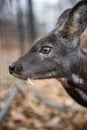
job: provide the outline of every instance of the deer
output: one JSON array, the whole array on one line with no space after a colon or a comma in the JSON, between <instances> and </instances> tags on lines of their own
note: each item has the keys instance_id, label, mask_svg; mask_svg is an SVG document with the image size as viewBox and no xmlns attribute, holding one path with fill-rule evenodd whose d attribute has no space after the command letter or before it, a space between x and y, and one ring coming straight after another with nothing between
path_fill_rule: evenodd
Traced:
<instances>
[{"instance_id":1,"label":"deer","mask_svg":"<svg viewBox=\"0 0 87 130\"><path fill-rule=\"evenodd\" d=\"M29 79L33 80L40 79L44 79L55 78L60 81L66 91L76 102L84 107L87 107L87 55L86 51L82 47L80 43L81 43L81 35L84 31L86 29L87 21L87 0L83 0L81 1L80 1L73 7L64 11L60 16L55 27L54 28L50 33L43 37L36 40L31 48L25 55L21 57L16 61L9 65L9 70L10 74L17 78L19 78L23 80L27 80Z\"/></svg>"}]
</instances>

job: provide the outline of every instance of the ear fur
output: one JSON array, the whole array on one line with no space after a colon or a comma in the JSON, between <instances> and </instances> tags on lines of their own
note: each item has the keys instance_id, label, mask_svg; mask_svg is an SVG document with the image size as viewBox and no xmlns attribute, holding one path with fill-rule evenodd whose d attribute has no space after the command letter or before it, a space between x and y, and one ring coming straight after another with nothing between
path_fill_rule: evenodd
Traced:
<instances>
[{"instance_id":1,"label":"ear fur","mask_svg":"<svg viewBox=\"0 0 87 130\"><path fill-rule=\"evenodd\" d=\"M62 13L58 19L56 26L58 27L58 28L62 26L66 20L71 10L72 9L68 9L66 10Z\"/></svg>"},{"instance_id":2,"label":"ear fur","mask_svg":"<svg viewBox=\"0 0 87 130\"><path fill-rule=\"evenodd\" d=\"M73 38L80 36L85 29L87 24L87 0L83 0L79 2L71 9L71 10L66 21L63 25L63 26L59 28L59 30L62 34L63 35L67 37L73 37L71 38L75 37Z\"/></svg>"},{"instance_id":3,"label":"ear fur","mask_svg":"<svg viewBox=\"0 0 87 130\"><path fill-rule=\"evenodd\" d=\"M72 9L66 9L59 17L56 24L55 28L53 29L51 33L59 32L58 31L58 30L65 22L71 10Z\"/></svg>"}]
</instances>

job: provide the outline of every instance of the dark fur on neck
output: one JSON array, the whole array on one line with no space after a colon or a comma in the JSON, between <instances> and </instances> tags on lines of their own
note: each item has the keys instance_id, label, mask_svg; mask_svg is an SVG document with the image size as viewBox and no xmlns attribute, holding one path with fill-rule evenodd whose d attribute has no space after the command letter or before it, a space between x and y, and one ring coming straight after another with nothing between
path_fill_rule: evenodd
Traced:
<instances>
[{"instance_id":1,"label":"dark fur on neck","mask_svg":"<svg viewBox=\"0 0 87 130\"><path fill-rule=\"evenodd\" d=\"M87 81L86 81L78 76L79 75L74 75L75 77L75 79L73 79L74 77L69 78L71 79L65 79L67 78L60 79L60 81L62 84L64 88L71 97L77 102L81 105L84 105L82 106L87 107ZM75 80L77 81L74 81Z\"/></svg>"}]
</instances>

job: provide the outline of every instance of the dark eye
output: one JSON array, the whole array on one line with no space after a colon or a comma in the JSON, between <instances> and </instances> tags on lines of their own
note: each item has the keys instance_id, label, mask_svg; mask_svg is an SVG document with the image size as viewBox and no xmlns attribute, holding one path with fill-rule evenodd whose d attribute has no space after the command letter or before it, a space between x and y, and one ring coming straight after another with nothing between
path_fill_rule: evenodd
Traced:
<instances>
[{"instance_id":1,"label":"dark eye","mask_svg":"<svg viewBox=\"0 0 87 130\"><path fill-rule=\"evenodd\" d=\"M45 46L43 47L42 47L40 52L44 54L49 54L50 50L51 52L51 47Z\"/></svg>"}]
</instances>

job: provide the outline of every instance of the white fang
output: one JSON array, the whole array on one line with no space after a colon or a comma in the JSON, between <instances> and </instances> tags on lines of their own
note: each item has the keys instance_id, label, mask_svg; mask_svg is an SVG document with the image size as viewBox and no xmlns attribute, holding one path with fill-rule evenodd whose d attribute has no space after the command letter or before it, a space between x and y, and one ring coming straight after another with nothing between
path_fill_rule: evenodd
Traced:
<instances>
[{"instance_id":1,"label":"white fang","mask_svg":"<svg viewBox=\"0 0 87 130\"><path fill-rule=\"evenodd\" d=\"M27 83L32 85L33 86L34 86L33 82L28 78Z\"/></svg>"}]
</instances>

